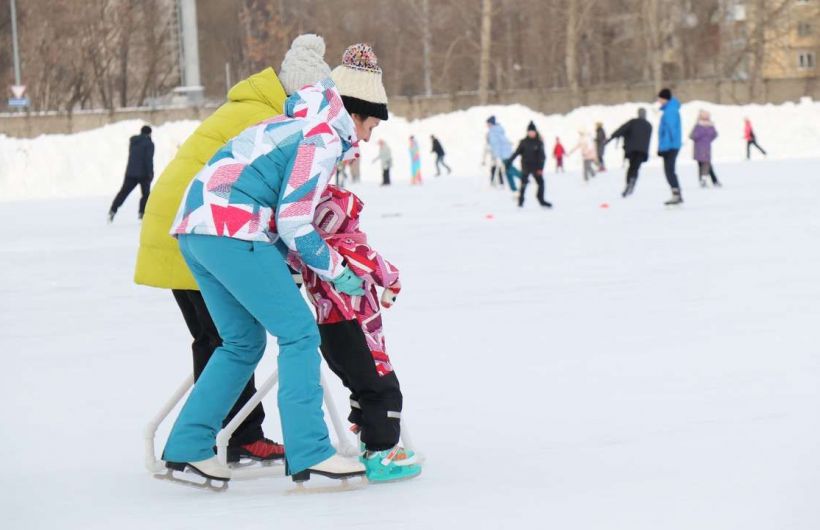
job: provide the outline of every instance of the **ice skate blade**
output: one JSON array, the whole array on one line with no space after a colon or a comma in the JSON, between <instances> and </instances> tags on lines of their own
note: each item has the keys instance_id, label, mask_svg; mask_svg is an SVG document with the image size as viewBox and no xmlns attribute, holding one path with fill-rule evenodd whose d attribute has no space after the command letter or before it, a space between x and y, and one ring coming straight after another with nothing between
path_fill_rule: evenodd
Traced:
<instances>
[{"instance_id":1,"label":"ice skate blade","mask_svg":"<svg viewBox=\"0 0 820 530\"><path fill-rule=\"evenodd\" d=\"M259 460L255 458L243 458L236 462L228 462L228 467L232 469L246 469L250 467L262 467L285 466L285 458L276 458L269 460Z\"/></svg>"},{"instance_id":2,"label":"ice skate blade","mask_svg":"<svg viewBox=\"0 0 820 530\"><path fill-rule=\"evenodd\" d=\"M339 484L306 487L305 484L308 481L295 482L295 487L286 491L285 495L301 495L327 493L336 493L348 491L355 491L367 487L369 483L364 475L347 478L339 479Z\"/></svg>"},{"instance_id":3,"label":"ice skate blade","mask_svg":"<svg viewBox=\"0 0 820 530\"><path fill-rule=\"evenodd\" d=\"M198 473L196 474L205 480L202 483L178 477L174 475L174 470L168 469L165 473L157 474L153 474L154 478L161 480L165 480L174 483L202 490L207 490L218 493L226 491L228 488L228 480L213 479L205 477ZM218 482L222 484L218 486L214 484Z\"/></svg>"},{"instance_id":4,"label":"ice skate blade","mask_svg":"<svg viewBox=\"0 0 820 530\"><path fill-rule=\"evenodd\" d=\"M422 473L421 470L418 474L396 478L391 479L379 480L368 480L368 484L379 486L377 485L391 484L409 481L419 477Z\"/></svg>"}]
</instances>

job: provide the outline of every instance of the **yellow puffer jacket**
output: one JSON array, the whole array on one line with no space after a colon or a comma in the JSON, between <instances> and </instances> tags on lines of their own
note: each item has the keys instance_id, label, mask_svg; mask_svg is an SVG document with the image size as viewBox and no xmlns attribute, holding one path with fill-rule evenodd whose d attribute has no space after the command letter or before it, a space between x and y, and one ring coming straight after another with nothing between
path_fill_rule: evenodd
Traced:
<instances>
[{"instance_id":1,"label":"yellow puffer jacket","mask_svg":"<svg viewBox=\"0 0 820 530\"><path fill-rule=\"evenodd\" d=\"M169 232L185 191L195 176L217 150L248 127L282 113L286 94L273 69L269 68L236 84L228 93L228 101L203 122L180 148L175 157L162 173L151 192L143 218L135 275L135 283L161 288L199 290L179 250L177 240L171 237Z\"/></svg>"}]
</instances>

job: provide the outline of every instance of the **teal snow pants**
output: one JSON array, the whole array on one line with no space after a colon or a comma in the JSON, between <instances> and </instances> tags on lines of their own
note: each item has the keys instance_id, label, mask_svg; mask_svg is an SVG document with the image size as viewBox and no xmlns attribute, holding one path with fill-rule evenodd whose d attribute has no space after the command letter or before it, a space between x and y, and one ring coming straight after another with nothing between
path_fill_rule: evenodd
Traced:
<instances>
[{"instance_id":1,"label":"teal snow pants","mask_svg":"<svg viewBox=\"0 0 820 530\"><path fill-rule=\"evenodd\" d=\"M267 340L266 331L277 338L279 347L278 363L279 377L278 403L287 460L292 474L310 467L334 455L322 409L323 392L320 382L320 338L315 320L294 282L281 253L273 244L206 235L181 235L179 239L180 249L197 282L223 342L215 352L200 376L174 424L165 448L164 461L187 462L204 460L214 455L215 438L224 419L253 373L265 350Z\"/></svg>"}]
</instances>

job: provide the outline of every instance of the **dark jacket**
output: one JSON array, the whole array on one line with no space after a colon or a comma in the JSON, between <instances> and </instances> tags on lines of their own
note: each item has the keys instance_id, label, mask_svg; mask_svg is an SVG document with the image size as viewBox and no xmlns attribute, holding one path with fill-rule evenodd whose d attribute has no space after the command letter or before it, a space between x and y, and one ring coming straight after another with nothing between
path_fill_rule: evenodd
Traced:
<instances>
[{"instance_id":1,"label":"dark jacket","mask_svg":"<svg viewBox=\"0 0 820 530\"><path fill-rule=\"evenodd\" d=\"M646 119L638 118L634 118L624 124L612 134L610 141L615 138L620 137L624 137L624 150L627 156L633 153L641 153L648 156L652 132L652 126Z\"/></svg>"},{"instance_id":2,"label":"dark jacket","mask_svg":"<svg viewBox=\"0 0 820 530\"><path fill-rule=\"evenodd\" d=\"M510 162L514 161L517 156L521 155L522 159L521 165L524 171L534 171L543 169L546 159L544 144L540 136L531 139L529 136L522 139L516 150L509 159Z\"/></svg>"},{"instance_id":3,"label":"dark jacket","mask_svg":"<svg viewBox=\"0 0 820 530\"><path fill-rule=\"evenodd\" d=\"M595 143L599 149L605 145L606 141L606 133L602 127L598 127L596 130Z\"/></svg>"},{"instance_id":4,"label":"dark jacket","mask_svg":"<svg viewBox=\"0 0 820 530\"><path fill-rule=\"evenodd\" d=\"M436 153L439 157L443 157L445 154L445 152L441 144L437 138L433 138L432 143L432 151L430 152Z\"/></svg>"},{"instance_id":5,"label":"dark jacket","mask_svg":"<svg viewBox=\"0 0 820 530\"><path fill-rule=\"evenodd\" d=\"M153 165L154 145L149 135L140 134L130 138L129 156L125 176L129 178L153 178L154 174Z\"/></svg>"}]
</instances>

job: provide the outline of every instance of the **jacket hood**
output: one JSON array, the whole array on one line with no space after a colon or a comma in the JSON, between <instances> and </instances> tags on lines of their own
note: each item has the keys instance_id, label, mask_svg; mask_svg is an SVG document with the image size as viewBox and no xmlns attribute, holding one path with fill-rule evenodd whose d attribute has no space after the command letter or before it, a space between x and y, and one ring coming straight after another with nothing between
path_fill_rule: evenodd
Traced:
<instances>
[{"instance_id":1,"label":"jacket hood","mask_svg":"<svg viewBox=\"0 0 820 530\"><path fill-rule=\"evenodd\" d=\"M679 100L677 98L673 97L673 98L669 100L666 104L661 107L662 110L667 111L665 110L674 111L679 110L681 105Z\"/></svg>"},{"instance_id":2,"label":"jacket hood","mask_svg":"<svg viewBox=\"0 0 820 530\"><path fill-rule=\"evenodd\" d=\"M324 236L349 234L357 231L359 223L359 217L364 205L363 201L357 196L351 192L331 184L327 186L321 197L320 202L316 208L314 219L314 225Z\"/></svg>"},{"instance_id":3,"label":"jacket hood","mask_svg":"<svg viewBox=\"0 0 820 530\"><path fill-rule=\"evenodd\" d=\"M227 95L228 100L232 102L252 101L264 104L274 109L279 114L282 110L282 106L280 102L284 100L286 96L284 89L281 84L273 69L269 67L264 70L249 77L239 82L230 89Z\"/></svg>"},{"instance_id":4,"label":"jacket hood","mask_svg":"<svg viewBox=\"0 0 820 530\"><path fill-rule=\"evenodd\" d=\"M339 136L343 143L343 160L349 160L358 156L358 140L353 119L345 108L338 89L329 77L313 85L304 88L291 95L285 102L285 114L290 118L301 119L327 123Z\"/></svg>"}]
</instances>

